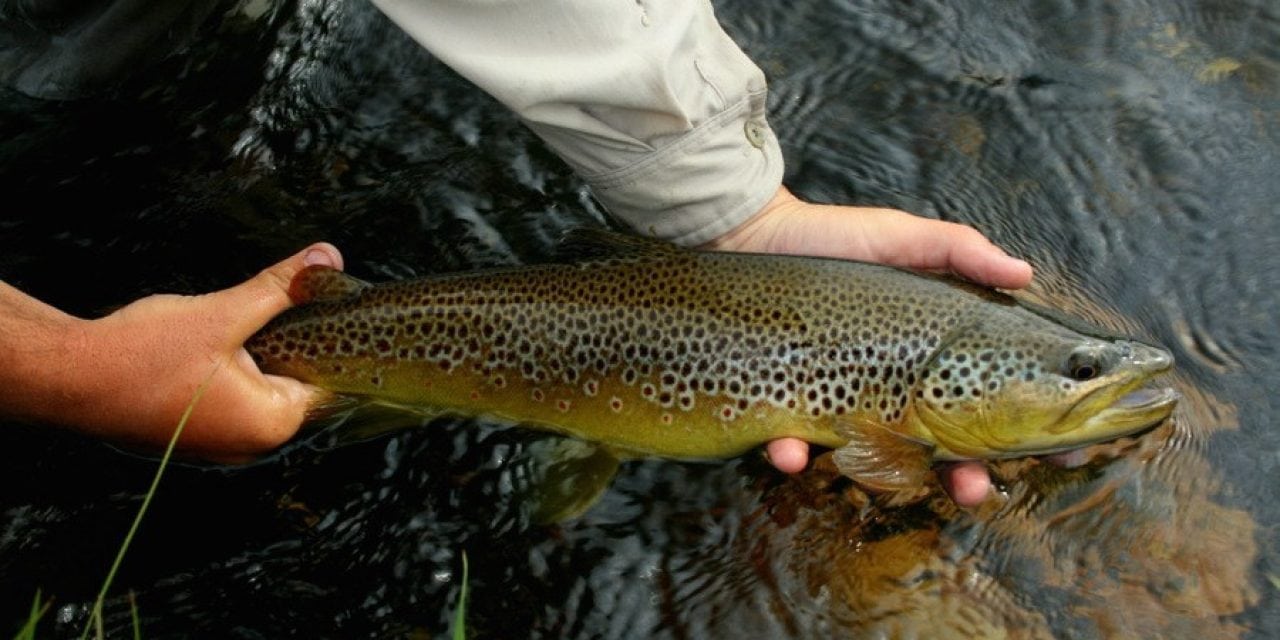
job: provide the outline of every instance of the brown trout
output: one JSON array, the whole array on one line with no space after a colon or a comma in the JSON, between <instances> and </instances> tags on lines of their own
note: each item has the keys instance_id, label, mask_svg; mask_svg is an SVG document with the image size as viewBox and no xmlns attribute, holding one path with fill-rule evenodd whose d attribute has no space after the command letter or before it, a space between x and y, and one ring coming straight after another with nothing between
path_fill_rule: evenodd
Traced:
<instances>
[{"instance_id":1,"label":"brown trout","mask_svg":"<svg viewBox=\"0 0 1280 640\"><path fill-rule=\"evenodd\" d=\"M290 292L301 305L281 315L249 341L247 348L265 372L290 376L339 394L466 415L485 415L586 440L625 456L652 455L693 459L733 457L772 439L789 436L834 449L840 471L869 488L891 493L918 491L933 460L982 459L1052 453L1133 433L1167 418L1177 399L1172 389L1141 389L1152 376L1171 367L1172 357L1163 349L1090 331L1003 294L949 278L845 260L690 251L649 240L581 230L565 239L571 262L443 275L373 286L331 269L310 267L295 278Z\"/></svg>"}]
</instances>

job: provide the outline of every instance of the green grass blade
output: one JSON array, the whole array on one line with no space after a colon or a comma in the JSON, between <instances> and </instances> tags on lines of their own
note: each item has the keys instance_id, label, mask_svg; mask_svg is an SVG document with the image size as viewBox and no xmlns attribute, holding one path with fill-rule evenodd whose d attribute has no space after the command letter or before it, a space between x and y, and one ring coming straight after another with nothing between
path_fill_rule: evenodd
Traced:
<instances>
[{"instance_id":1,"label":"green grass blade","mask_svg":"<svg viewBox=\"0 0 1280 640\"><path fill-rule=\"evenodd\" d=\"M97 638L104 638L102 610L106 595L147 510L183 430L199 400L205 392L213 377L221 366L219 362L197 389L182 415L167 446L148 490L111 566L93 606L89 621L82 634L81 640L87 638L91 628L97 629Z\"/></svg>"},{"instance_id":2,"label":"green grass blade","mask_svg":"<svg viewBox=\"0 0 1280 640\"><path fill-rule=\"evenodd\" d=\"M465 621L469 595L469 570L467 554L464 550L461 554L462 566L462 581L459 599L454 618L452 634L452 640L465 640L466 636Z\"/></svg>"},{"instance_id":3,"label":"green grass blade","mask_svg":"<svg viewBox=\"0 0 1280 640\"><path fill-rule=\"evenodd\" d=\"M27 621L15 636L15 640L34 640L36 636L35 633L38 623L48 610L52 601L45 602L41 603L41 592L38 588L35 594Z\"/></svg>"}]
</instances>

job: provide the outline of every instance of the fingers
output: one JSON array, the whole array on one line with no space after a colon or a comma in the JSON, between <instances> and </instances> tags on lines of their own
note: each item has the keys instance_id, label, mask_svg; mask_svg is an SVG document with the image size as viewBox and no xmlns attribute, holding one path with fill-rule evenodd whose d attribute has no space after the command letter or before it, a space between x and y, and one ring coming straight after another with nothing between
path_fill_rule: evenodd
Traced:
<instances>
[{"instance_id":1,"label":"fingers","mask_svg":"<svg viewBox=\"0 0 1280 640\"><path fill-rule=\"evenodd\" d=\"M259 420L245 425L235 447L244 453L253 454L266 453L279 447L292 438L306 420L310 411L328 397L328 392L297 380L283 376L265 375L265 379L272 392L265 397L272 399L259 411Z\"/></svg>"},{"instance_id":2,"label":"fingers","mask_svg":"<svg viewBox=\"0 0 1280 640\"><path fill-rule=\"evenodd\" d=\"M949 223L941 223L953 227L944 236L951 240L946 252L947 268L954 273L978 283L1011 289L1019 289L1030 284L1032 277L1032 267L1025 261L1010 256L973 228Z\"/></svg>"},{"instance_id":3,"label":"fingers","mask_svg":"<svg viewBox=\"0 0 1280 640\"><path fill-rule=\"evenodd\" d=\"M1058 468L1073 469L1082 466L1090 461L1091 457L1090 452L1087 448L1080 448L1045 456L1044 455L1043 460Z\"/></svg>"},{"instance_id":4,"label":"fingers","mask_svg":"<svg viewBox=\"0 0 1280 640\"><path fill-rule=\"evenodd\" d=\"M873 261L912 268L949 271L980 284L1013 289L1025 287L1032 279L1032 267L1024 261L1010 256L975 229L965 225L919 217L902 211L886 209L869 209L855 210L846 208L845 214L866 225L862 235Z\"/></svg>"},{"instance_id":5,"label":"fingers","mask_svg":"<svg viewBox=\"0 0 1280 640\"><path fill-rule=\"evenodd\" d=\"M307 416L308 410L326 394L322 390L287 377L259 374L248 353L241 349L233 356L232 366L218 372L206 392L197 404L179 444L185 453L221 462L243 462L279 447L295 435ZM156 429L150 439L159 445L172 429L172 418L168 415L156 420ZM183 403L191 401L184 394L178 394L177 401Z\"/></svg>"},{"instance_id":6,"label":"fingers","mask_svg":"<svg viewBox=\"0 0 1280 640\"><path fill-rule=\"evenodd\" d=\"M964 507L976 507L987 499L990 494L992 486L989 474L981 462L973 461L965 461L939 467L938 471L943 487L957 505ZM804 470L808 461L808 445L804 441L793 438L784 438L769 442L766 448L766 453L769 460L777 469L785 473L797 473Z\"/></svg>"},{"instance_id":7,"label":"fingers","mask_svg":"<svg viewBox=\"0 0 1280 640\"><path fill-rule=\"evenodd\" d=\"M316 243L260 273L244 283L210 295L217 300L218 307L229 311L231 316L230 337L236 344L241 343L275 316L293 304L288 295L290 282L299 271L308 266L321 265L342 269L343 263L342 256L336 247L327 243Z\"/></svg>"},{"instance_id":8,"label":"fingers","mask_svg":"<svg viewBox=\"0 0 1280 640\"><path fill-rule=\"evenodd\" d=\"M944 270L984 285L1014 289L1025 287L1032 279L1032 267L1024 261L1010 256L975 229L965 225L925 218L895 209L810 204L799 200L782 186L776 195L762 211L736 229L707 244L712 249L821 256L876 262L895 266L929 270Z\"/></svg>"},{"instance_id":9,"label":"fingers","mask_svg":"<svg viewBox=\"0 0 1280 640\"><path fill-rule=\"evenodd\" d=\"M301 424L310 408L331 396L329 392L286 376L264 374L259 377L246 375L245 379L256 384L260 380L264 382L269 392L256 395L263 403L261 411L278 417L286 423ZM240 348L235 355L235 363L241 371L247 373L259 371L255 362L245 348Z\"/></svg>"},{"instance_id":10,"label":"fingers","mask_svg":"<svg viewBox=\"0 0 1280 640\"><path fill-rule=\"evenodd\" d=\"M769 442L766 448L766 453L769 460L777 469L785 473L798 473L804 469L808 461L808 446L806 442L793 438L785 438Z\"/></svg>"},{"instance_id":11,"label":"fingers","mask_svg":"<svg viewBox=\"0 0 1280 640\"><path fill-rule=\"evenodd\" d=\"M956 504L963 507L973 507L979 505L987 498L992 486L989 474L981 463L974 461L966 461L945 466L939 469L939 474L944 488Z\"/></svg>"}]
</instances>

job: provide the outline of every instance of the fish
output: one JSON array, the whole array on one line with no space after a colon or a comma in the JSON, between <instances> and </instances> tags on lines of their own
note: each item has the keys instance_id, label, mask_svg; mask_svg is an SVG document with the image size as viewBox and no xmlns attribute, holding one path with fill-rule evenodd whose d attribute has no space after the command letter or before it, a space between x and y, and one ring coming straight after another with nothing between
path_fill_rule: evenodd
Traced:
<instances>
[{"instance_id":1,"label":"fish","mask_svg":"<svg viewBox=\"0 0 1280 640\"><path fill-rule=\"evenodd\" d=\"M592 446L573 448L567 459L591 460L592 477L611 477L610 460L654 456L693 461L737 457L770 440L791 436L831 450L837 470L896 505L919 499L932 465L938 461L1005 458L1057 453L1139 432L1169 417L1178 399L1173 389L1146 386L1153 377L1172 368L1173 356L1161 347L1105 332L1059 313L953 277L861 262L827 258L701 251L598 229L578 229L563 238L555 260L541 264L435 275L373 285L328 267L311 266L294 277L289 294L299 304L275 318L245 344L261 371L305 381L344 398L462 416L481 416L552 432ZM558 513L579 512L594 499L562 497Z\"/></svg>"}]
</instances>

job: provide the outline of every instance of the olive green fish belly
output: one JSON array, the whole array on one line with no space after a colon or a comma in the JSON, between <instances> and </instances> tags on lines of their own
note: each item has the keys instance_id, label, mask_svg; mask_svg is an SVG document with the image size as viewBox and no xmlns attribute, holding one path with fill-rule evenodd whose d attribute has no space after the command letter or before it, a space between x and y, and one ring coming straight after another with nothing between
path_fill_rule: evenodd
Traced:
<instances>
[{"instance_id":1,"label":"olive green fish belly","mask_svg":"<svg viewBox=\"0 0 1280 640\"><path fill-rule=\"evenodd\" d=\"M787 434L834 446L842 442L818 422L767 406L751 406L731 422L709 411L700 411L692 404L686 411L674 403L651 402L646 399L661 392L643 390L657 385L646 381L631 387L609 377L584 374L577 383L539 383L523 379L516 369L494 368L484 372L460 372L442 376L438 365L408 366L377 362L357 366L361 372L380 379L381 388L375 390L318 379L314 382L339 391L380 398L393 402L441 409L461 415L481 415L602 443L619 452L686 458L716 458L737 455L765 441Z\"/></svg>"},{"instance_id":2,"label":"olive green fish belly","mask_svg":"<svg viewBox=\"0 0 1280 640\"><path fill-rule=\"evenodd\" d=\"M265 371L292 376L337 392L467 414L485 414L599 442L630 452L692 458L730 457L771 439L790 435L833 448L846 440L835 429L840 422L867 421L890 426L900 423L920 382L917 369L931 359L949 330L968 320L983 298L948 282L861 263L670 250L569 264L462 274L359 288L342 297L330 296L287 312L258 334L247 346Z\"/></svg>"}]
</instances>

